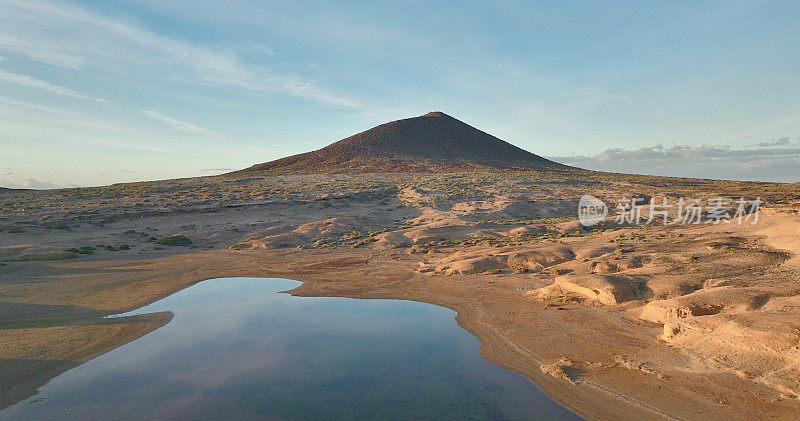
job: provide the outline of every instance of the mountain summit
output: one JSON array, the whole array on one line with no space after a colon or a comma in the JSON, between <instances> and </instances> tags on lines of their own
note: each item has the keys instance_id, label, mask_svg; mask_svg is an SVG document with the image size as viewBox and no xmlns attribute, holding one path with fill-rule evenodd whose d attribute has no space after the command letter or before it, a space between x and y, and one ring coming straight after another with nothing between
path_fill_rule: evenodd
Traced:
<instances>
[{"instance_id":1,"label":"mountain summit","mask_svg":"<svg viewBox=\"0 0 800 421\"><path fill-rule=\"evenodd\" d=\"M341 140L321 149L255 165L242 171L261 171L275 174L345 172L446 172L488 169L563 169L568 167L546 159L515 146L460 121L444 113L436 111L421 116L389 122Z\"/></svg>"}]
</instances>

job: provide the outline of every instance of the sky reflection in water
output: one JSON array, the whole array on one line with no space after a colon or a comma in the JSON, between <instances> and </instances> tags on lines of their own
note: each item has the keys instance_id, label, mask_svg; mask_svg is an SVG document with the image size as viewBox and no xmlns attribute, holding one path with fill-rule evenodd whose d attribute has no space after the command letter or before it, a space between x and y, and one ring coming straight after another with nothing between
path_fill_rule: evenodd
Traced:
<instances>
[{"instance_id":1,"label":"sky reflection in water","mask_svg":"<svg viewBox=\"0 0 800 421\"><path fill-rule=\"evenodd\" d=\"M299 286L299 282L281 279L228 278L205 281L134 312L139 313L173 310L175 318L164 327L62 374L40 389L40 394L0 412L0 419L36 419L52 417L80 419L137 418L179 419L265 419L557 419L578 418L550 400L522 376L498 367L479 357L479 341L454 322L455 312L442 307L409 301L294 297L279 292Z\"/></svg>"}]
</instances>

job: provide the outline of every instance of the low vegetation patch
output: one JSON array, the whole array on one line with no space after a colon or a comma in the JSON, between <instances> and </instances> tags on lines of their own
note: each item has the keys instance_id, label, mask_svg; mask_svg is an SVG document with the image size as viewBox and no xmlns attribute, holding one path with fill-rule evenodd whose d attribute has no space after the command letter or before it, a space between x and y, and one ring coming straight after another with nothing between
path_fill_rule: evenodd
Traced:
<instances>
[{"instance_id":1,"label":"low vegetation patch","mask_svg":"<svg viewBox=\"0 0 800 421\"><path fill-rule=\"evenodd\" d=\"M65 231L70 231L72 230L70 226L67 223L63 222L53 222L49 223L43 224L44 228L49 229L53 229Z\"/></svg>"},{"instance_id":2,"label":"low vegetation patch","mask_svg":"<svg viewBox=\"0 0 800 421\"><path fill-rule=\"evenodd\" d=\"M396 220L392 226L388 226L380 230L361 231L355 226L350 227L351 231L335 235L317 238L311 245L311 247L318 248L338 247L347 246L356 248L378 241L375 237L381 234L413 227L417 224L412 221L406 220Z\"/></svg>"},{"instance_id":3,"label":"low vegetation patch","mask_svg":"<svg viewBox=\"0 0 800 421\"><path fill-rule=\"evenodd\" d=\"M96 250L96 248L91 246L83 246L85 247L77 248L70 248L65 251L85 255L94 254Z\"/></svg>"},{"instance_id":4,"label":"low vegetation patch","mask_svg":"<svg viewBox=\"0 0 800 421\"><path fill-rule=\"evenodd\" d=\"M500 225L519 225L542 224L552 224L566 222L578 219L577 217L571 216L565 217L550 217L534 218L514 219L510 219L492 220L480 221L483 223L488 223Z\"/></svg>"},{"instance_id":5,"label":"low vegetation patch","mask_svg":"<svg viewBox=\"0 0 800 421\"><path fill-rule=\"evenodd\" d=\"M0 225L0 232L17 233L21 233L25 232L25 230L17 226L11 225Z\"/></svg>"},{"instance_id":6,"label":"low vegetation patch","mask_svg":"<svg viewBox=\"0 0 800 421\"><path fill-rule=\"evenodd\" d=\"M95 247L99 249L104 249L110 251L116 251L129 250L130 248L131 247L126 244L118 245L107 245L99 244Z\"/></svg>"},{"instance_id":7,"label":"low vegetation patch","mask_svg":"<svg viewBox=\"0 0 800 421\"><path fill-rule=\"evenodd\" d=\"M184 235L180 234L174 234L167 236L160 239L156 240L156 244L168 246L188 246L192 245L192 240L188 237Z\"/></svg>"}]
</instances>

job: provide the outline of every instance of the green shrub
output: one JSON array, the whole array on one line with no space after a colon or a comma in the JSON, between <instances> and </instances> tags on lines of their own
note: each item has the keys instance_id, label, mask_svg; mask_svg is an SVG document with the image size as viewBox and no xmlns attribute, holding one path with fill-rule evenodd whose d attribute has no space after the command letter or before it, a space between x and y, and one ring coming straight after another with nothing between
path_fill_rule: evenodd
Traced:
<instances>
[{"instance_id":1,"label":"green shrub","mask_svg":"<svg viewBox=\"0 0 800 421\"><path fill-rule=\"evenodd\" d=\"M190 238L184 235L180 234L173 234L166 237L156 240L156 244L170 246L189 246L193 243Z\"/></svg>"},{"instance_id":2,"label":"green shrub","mask_svg":"<svg viewBox=\"0 0 800 421\"><path fill-rule=\"evenodd\" d=\"M97 250L93 247L89 246L84 246L79 249L75 248L70 248L65 251L69 252L86 255L90 254L94 254L95 250Z\"/></svg>"}]
</instances>

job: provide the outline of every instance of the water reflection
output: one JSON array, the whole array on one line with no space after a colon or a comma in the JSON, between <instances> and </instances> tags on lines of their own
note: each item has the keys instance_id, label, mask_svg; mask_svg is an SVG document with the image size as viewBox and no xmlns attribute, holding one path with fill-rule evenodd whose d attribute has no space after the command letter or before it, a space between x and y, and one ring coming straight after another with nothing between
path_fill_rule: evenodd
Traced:
<instances>
[{"instance_id":1,"label":"water reflection","mask_svg":"<svg viewBox=\"0 0 800 421\"><path fill-rule=\"evenodd\" d=\"M495 419L577 418L542 394L525 378L481 359L478 340L455 324L453 310L427 304L393 300L359 300L339 298L305 298L276 293L299 285L296 281L281 279L228 278L205 281L134 312L174 311L176 317L166 326L58 376L40 390L40 394L0 412L1 419L130 419L134 418L181 419Z\"/></svg>"}]
</instances>

